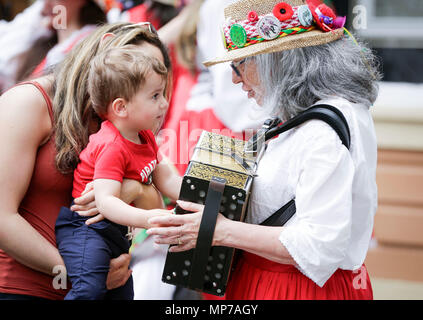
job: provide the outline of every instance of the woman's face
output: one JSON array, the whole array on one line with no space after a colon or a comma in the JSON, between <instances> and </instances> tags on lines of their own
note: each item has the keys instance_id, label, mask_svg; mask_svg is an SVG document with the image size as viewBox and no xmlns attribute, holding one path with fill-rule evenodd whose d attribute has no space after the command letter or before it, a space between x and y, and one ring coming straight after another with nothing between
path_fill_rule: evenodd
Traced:
<instances>
[{"instance_id":1,"label":"woman's face","mask_svg":"<svg viewBox=\"0 0 423 320\"><path fill-rule=\"evenodd\" d=\"M254 60L248 59L244 61L240 60L234 61L233 63L239 71L239 76L233 69L232 74L232 83L237 84L242 83L242 89L248 93L248 98L254 98L259 106L263 106L263 90L260 84L259 75L257 70L257 66Z\"/></svg>"}]
</instances>

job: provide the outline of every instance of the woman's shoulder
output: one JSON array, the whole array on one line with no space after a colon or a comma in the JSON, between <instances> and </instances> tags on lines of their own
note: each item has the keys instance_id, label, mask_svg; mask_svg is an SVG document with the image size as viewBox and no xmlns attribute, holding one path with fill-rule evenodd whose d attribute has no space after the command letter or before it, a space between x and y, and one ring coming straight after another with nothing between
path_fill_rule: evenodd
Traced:
<instances>
[{"instance_id":1,"label":"woman's shoulder","mask_svg":"<svg viewBox=\"0 0 423 320\"><path fill-rule=\"evenodd\" d=\"M41 78L36 81L30 81L19 83L5 92L0 97L0 104L8 106L9 112L20 111L40 113L48 116L49 104L51 104L51 98L49 94L52 85L44 79Z\"/></svg>"},{"instance_id":2,"label":"woman's shoulder","mask_svg":"<svg viewBox=\"0 0 423 320\"><path fill-rule=\"evenodd\" d=\"M10 124L15 124L29 130L37 130L41 137L49 135L52 127L51 118L48 102L49 97L44 95L37 86L31 83L23 83L15 86L3 93L0 97L0 118Z\"/></svg>"}]
</instances>

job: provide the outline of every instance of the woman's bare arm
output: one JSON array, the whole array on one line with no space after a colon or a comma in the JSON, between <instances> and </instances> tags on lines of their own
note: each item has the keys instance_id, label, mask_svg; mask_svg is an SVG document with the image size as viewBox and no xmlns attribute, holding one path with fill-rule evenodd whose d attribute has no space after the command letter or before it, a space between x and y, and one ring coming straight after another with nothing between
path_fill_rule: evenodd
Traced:
<instances>
[{"instance_id":1,"label":"woman's bare arm","mask_svg":"<svg viewBox=\"0 0 423 320\"><path fill-rule=\"evenodd\" d=\"M41 272L52 275L54 266L63 265L63 261L57 249L34 229L18 212L18 208L28 188L33 172L37 151L40 145L48 139L51 131L51 123L46 104L40 92L31 85L23 85L12 89L0 97L0 139L2 143L2 150L0 154L0 248L24 265Z\"/></svg>"}]
</instances>

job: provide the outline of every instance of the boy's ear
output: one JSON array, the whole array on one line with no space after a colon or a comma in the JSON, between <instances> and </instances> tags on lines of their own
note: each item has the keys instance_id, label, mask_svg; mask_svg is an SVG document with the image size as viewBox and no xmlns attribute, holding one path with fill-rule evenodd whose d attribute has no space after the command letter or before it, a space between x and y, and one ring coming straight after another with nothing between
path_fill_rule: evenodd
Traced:
<instances>
[{"instance_id":1,"label":"boy's ear","mask_svg":"<svg viewBox=\"0 0 423 320\"><path fill-rule=\"evenodd\" d=\"M114 115L118 117L122 118L127 116L127 102L126 100L121 98L117 98L111 103L110 110L112 113Z\"/></svg>"}]
</instances>

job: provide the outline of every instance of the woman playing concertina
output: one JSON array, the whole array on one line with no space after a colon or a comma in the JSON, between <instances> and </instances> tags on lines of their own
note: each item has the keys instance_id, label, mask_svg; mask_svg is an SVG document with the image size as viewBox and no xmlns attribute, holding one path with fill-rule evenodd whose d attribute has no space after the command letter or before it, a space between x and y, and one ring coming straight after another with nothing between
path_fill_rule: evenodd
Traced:
<instances>
[{"instance_id":1,"label":"woman playing concertina","mask_svg":"<svg viewBox=\"0 0 423 320\"><path fill-rule=\"evenodd\" d=\"M206 62L206 66L232 61L232 81L237 84L267 112L286 121L317 104L328 104L337 108L346 118L351 135L351 144L349 150L344 146L336 132L322 120L311 120L270 140L263 157L259 163L251 194L246 222L233 221L219 214L214 232L213 245L242 249L242 255L231 274L226 293L226 299L373 299L372 287L364 262L370 242L377 203L377 189L375 178L377 147L374 127L370 111L378 92L377 82L380 78L373 55L369 49L355 41L344 27L345 18L337 17L332 9L315 1L239 0L225 9L226 24L222 26L227 50L225 56ZM203 206L193 203L179 202L181 208L195 213L152 218L149 222L157 225L148 232L157 236L156 242L173 244L170 250L174 252L195 248ZM296 214L283 226L264 226L258 225L293 198L296 203Z\"/></svg>"}]
</instances>

